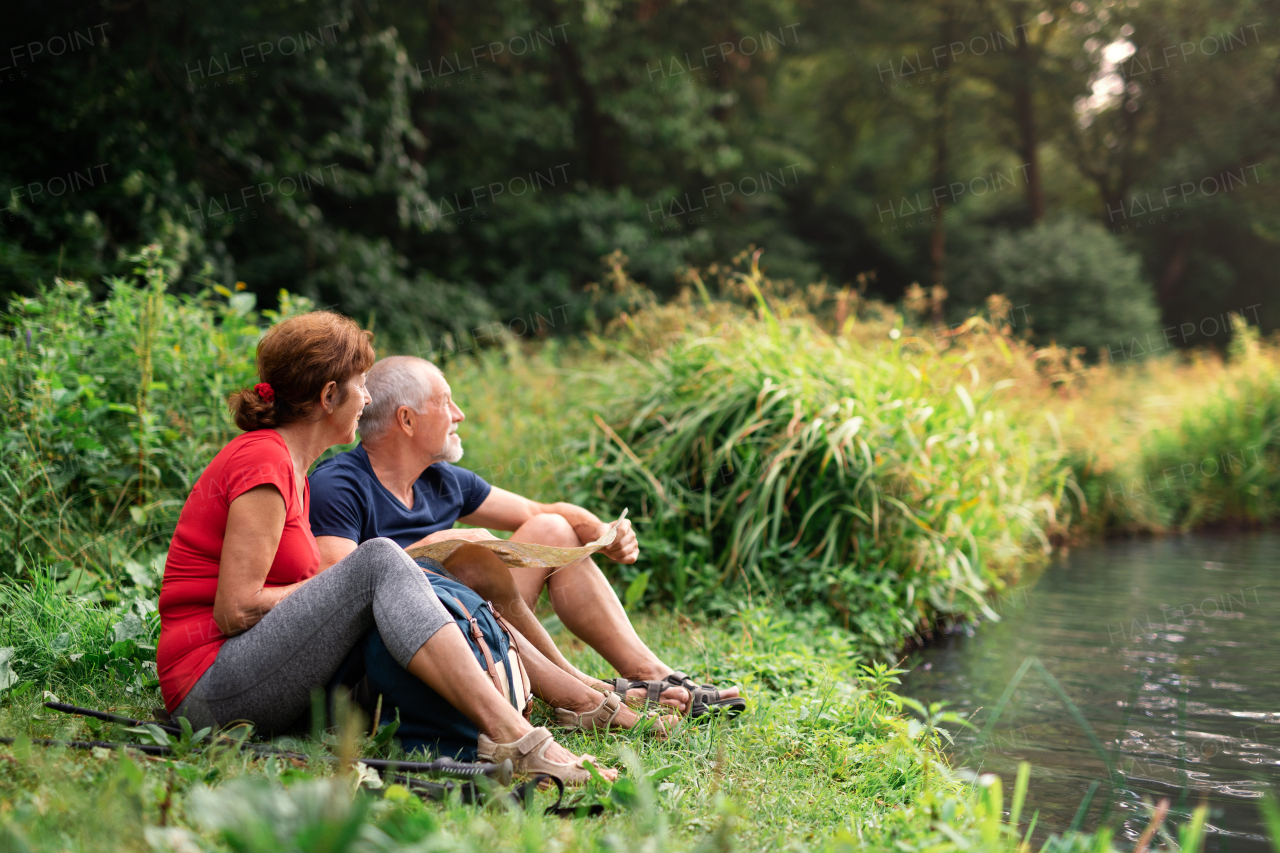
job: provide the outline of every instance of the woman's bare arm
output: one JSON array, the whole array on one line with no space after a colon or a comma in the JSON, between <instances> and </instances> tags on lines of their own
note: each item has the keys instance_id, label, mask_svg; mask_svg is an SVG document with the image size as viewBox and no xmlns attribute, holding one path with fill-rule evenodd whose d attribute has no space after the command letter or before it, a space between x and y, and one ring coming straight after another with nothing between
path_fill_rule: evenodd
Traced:
<instances>
[{"instance_id":1,"label":"woman's bare arm","mask_svg":"<svg viewBox=\"0 0 1280 853\"><path fill-rule=\"evenodd\" d=\"M273 485L262 485L249 490L233 500L229 508L213 612L214 620L224 635L233 636L249 629L277 604L299 587L301 583L264 589L264 583L277 552L286 520L286 505L280 492Z\"/></svg>"}]
</instances>

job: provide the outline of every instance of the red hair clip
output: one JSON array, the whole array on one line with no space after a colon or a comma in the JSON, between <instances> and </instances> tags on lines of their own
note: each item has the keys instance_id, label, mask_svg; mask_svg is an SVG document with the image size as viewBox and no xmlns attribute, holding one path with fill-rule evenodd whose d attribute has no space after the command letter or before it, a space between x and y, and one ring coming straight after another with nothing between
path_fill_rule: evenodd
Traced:
<instances>
[{"instance_id":1,"label":"red hair clip","mask_svg":"<svg viewBox=\"0 0 1280 853\"><path fill-rule=\"evenodd\" d=\"M269 403L273 402L276 394L270 384L266 383L258 383L253 388L260 398Z\"/></svg>"}]
</instances>

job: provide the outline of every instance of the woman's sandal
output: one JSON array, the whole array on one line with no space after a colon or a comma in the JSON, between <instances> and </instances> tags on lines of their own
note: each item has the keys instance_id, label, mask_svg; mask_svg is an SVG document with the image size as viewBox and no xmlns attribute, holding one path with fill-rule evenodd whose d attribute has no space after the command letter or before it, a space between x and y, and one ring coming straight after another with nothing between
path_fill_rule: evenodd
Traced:
<instances>
[{"instance_id":1,"label":"woman's sandal","mask_svg":"<svg viewBox=\"0 0 1280 853\"><path fill-rule=\"evenodd\" d=\"M562 708L555 708L554 713L561 730L569 732L576 731L607 731L612 728L626 731L626 727L614 722L623 707L623 699L616 694L611 693L604 696L600 705L592 711L584 713L578 713ZM656 718L660 715L656 711L645 714L641 721L646 717L655 721L650 731L658 740L665 740L667 736L666 727Z\"/></svg>"},{"instance_id":2,"label":"woman's sandal","mask_svg":"<svg viewBox=\"0 0 1280 853\"><path fill-rule=\"evenodd\" d=\"M697 684L684 672L676 671L669 675L662 681L657 683L664 688L672 686L685 688L690 694L691 698L689 713L689 718L696 718L712 712L722 713L732 718L746 711L746 701L742 696L722 697L722 692L710 684Z\"/></svg>"},{"instance_id":3,"label":"woman's sandal","mask_svg":"<svg viewBox=\"0 0 1280 853\"><path fill-rule=\"evenodd\" d=\"M498 763L508 759L512 762L513 772L518 776L544 774L558 778L567 786L583 785L592 778L591 773L584 765L588 760L598 767L599 760L588 754L580 755L574 763L553 762L545 757L546 750L555 741L552 734L546 727L537 727L513 743L497 743L481 732L478 739L478 761Z\"/></svg>"}]
</instances>

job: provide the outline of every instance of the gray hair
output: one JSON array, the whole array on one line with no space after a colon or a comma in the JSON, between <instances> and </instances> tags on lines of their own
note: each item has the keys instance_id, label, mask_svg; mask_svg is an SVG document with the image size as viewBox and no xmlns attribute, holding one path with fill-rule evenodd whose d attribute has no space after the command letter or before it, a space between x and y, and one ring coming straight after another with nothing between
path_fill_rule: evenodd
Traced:
<instances>
[{"instance_id":1,"label":"gray hair","mask_svg":"<svg viewBox=\"0 0 1280 853\"><path fill-rule=\"evenodd\" d=\"M411 356L391 356L378 361L369 371L366 378L366 388L371 398L370 404L364 409L360 419L359 430L362 440L378 440L392 427L397 410L403 405L419 412L431 400L432 390L430 379L431 372L441 373L438 367L426 360Z\"/></svg>"}]
</instances>

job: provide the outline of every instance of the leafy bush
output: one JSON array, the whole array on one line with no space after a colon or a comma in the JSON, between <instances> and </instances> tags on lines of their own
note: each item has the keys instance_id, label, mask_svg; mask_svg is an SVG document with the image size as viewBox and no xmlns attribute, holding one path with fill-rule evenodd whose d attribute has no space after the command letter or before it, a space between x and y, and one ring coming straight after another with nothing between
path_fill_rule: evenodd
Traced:
<instances>
[{"instance_id":1,"label":"leafy bush","mask_svg":"<svg viewBox=\"0 0 1280 853\"><path fill-rule=\"evenodd\" d=\"M0 529L0 573L34 561L53 561L67 577L75 568L89 574L75 579L82 595L103 579L152 586L158 577L147 567L158 548L163 550L191 486L211 457L236 433L225 404L227 394L254 381L253 352L265 323L309 307L305 301L281 294L282 312L254 312L254 296L227 290L177 297L165 293L169 268L154 246L135 258L143 284L111 278L109 297L95 302L84 285L60 279L34 297L13 299L0 342L0 391L5 397L0 419L0 510L7 521Z\"/></svg>"},{"instance_id":2,"label":"leafy bush","mask_svg":"<svg viewBox=\"0 0 1280 853\"><path fill-rule=\"evenodd\" d=\"M576 472L582 490L611 506L630 506L646 541L646 567L665 598L724 612L762 595L794 607L820 603L874 644L891 648L935 612L957 614L984 608L983 595L1048 550L1043 533L1062 497L1066 472L1052 448L999 404L1000 391L1009 385L978 374L975 351L959 345L943 352L882 322L865 343L827 336L808 317L778 318L789 306L767 307L762 294L770 285L754 266L737 281L759 296L759 310L655 353L652 362L637 364L639 393L616 401L597 462ZM647 321L640 314L627 320L636 329Z\"/></svg>"},{"instance_id":3,"label":"leafy bush","mask_svg":"<svg viewBox=\"0 0 1280 853\"><path fill-rule=\"evenodd\" d=\"M1083 346L1091 354L1108 347L1116 351L1157 328L1160 320L1149 284L1141 276L1139 256L1126 250L1117 238L1095 223L1065 217L1018 232L1001 231L971 258L952 290L963 304L978 304L989 294L1003 294L1016 306L1025 306L1037 341L1069 347Z\"/></svg>"},{"instance_id":4,"label":"leafy bush","mask_svg":"<svg viewBox=\"0 0 1280 853\"><path fill-rule=\"evenodd\" d=\"M1199 354L1184 363L1158 359L1126 371L1099 372L1082 391L1079 401L1068 405L1068 453L1075 477L1092 509L1081 532L1096 536L1118 530L1157 532L1224 524L1263 525L1280 516L1280 346L1260 341L1257 331L1236 317L1229 361L1212 354Z\"/></svg>"}]
</instances>

